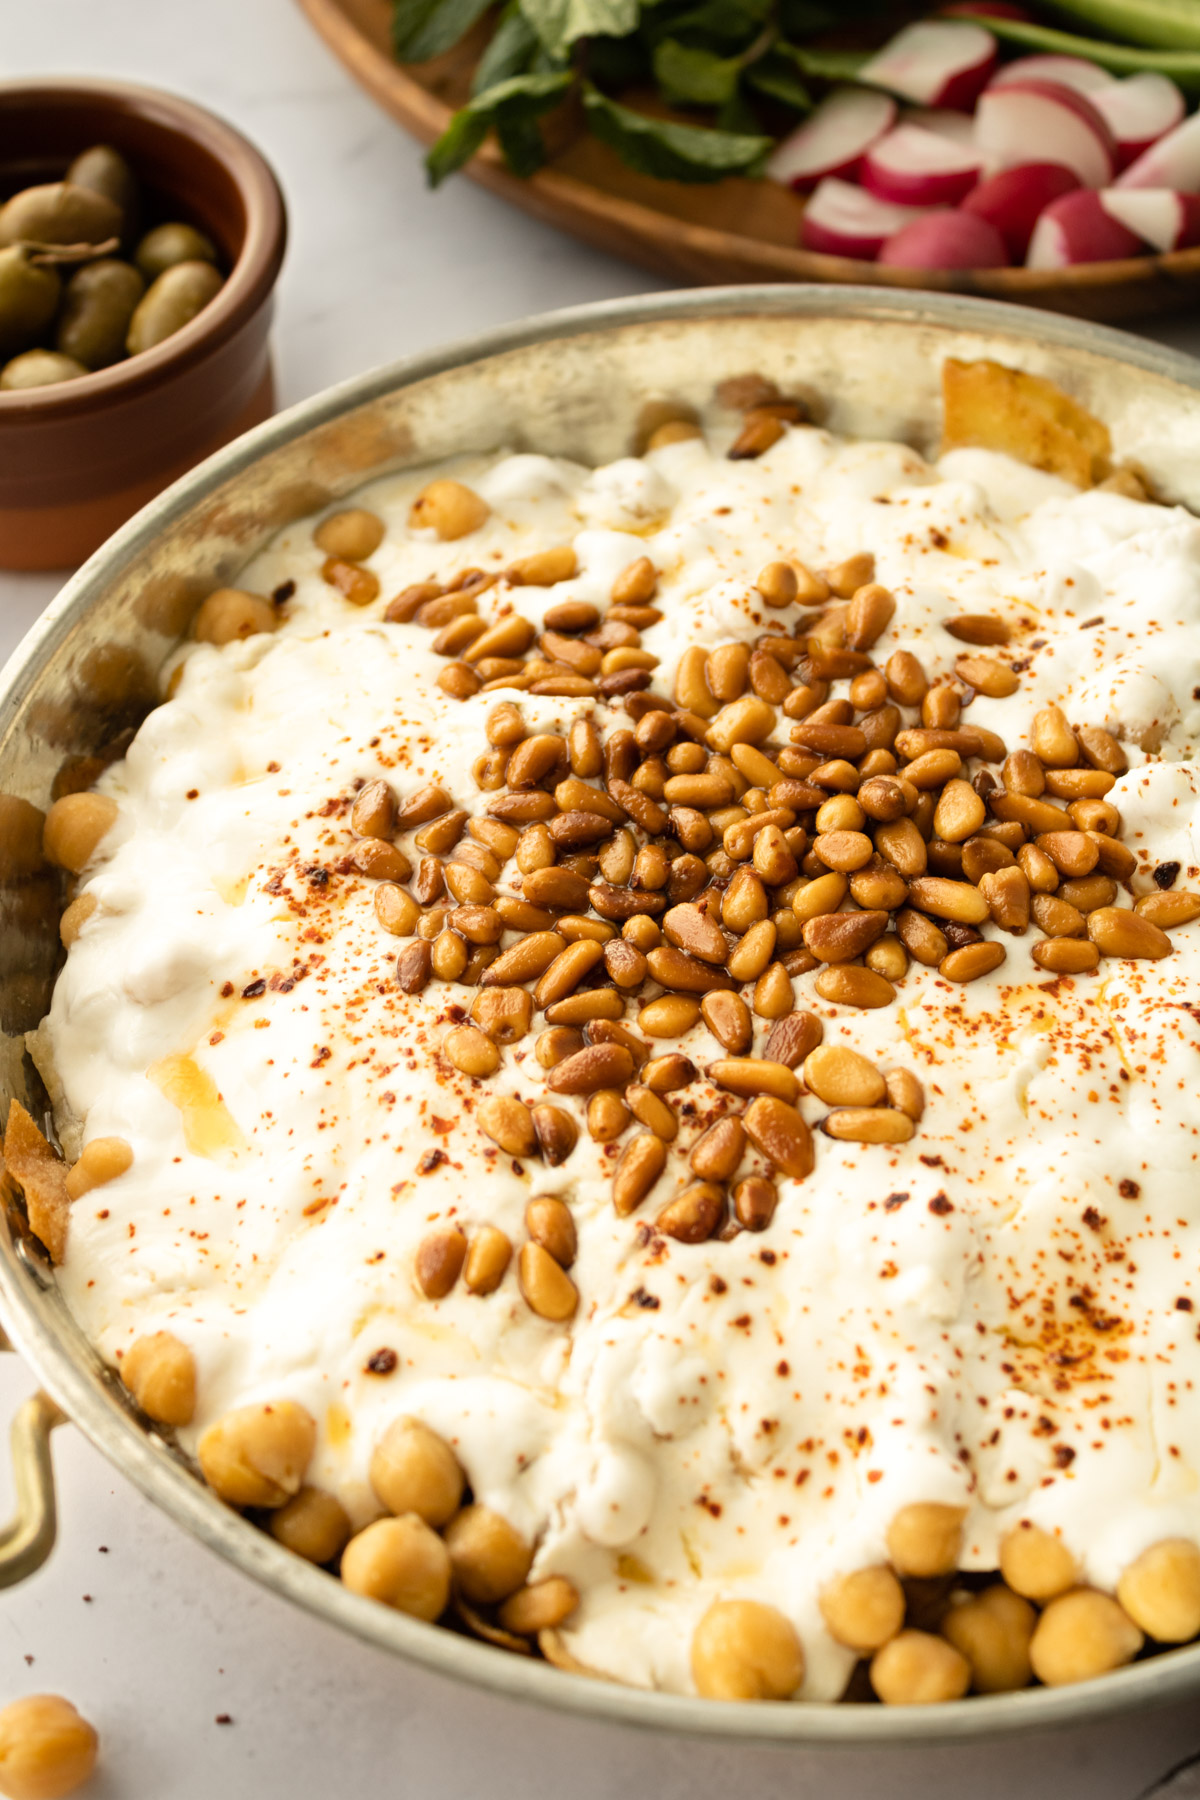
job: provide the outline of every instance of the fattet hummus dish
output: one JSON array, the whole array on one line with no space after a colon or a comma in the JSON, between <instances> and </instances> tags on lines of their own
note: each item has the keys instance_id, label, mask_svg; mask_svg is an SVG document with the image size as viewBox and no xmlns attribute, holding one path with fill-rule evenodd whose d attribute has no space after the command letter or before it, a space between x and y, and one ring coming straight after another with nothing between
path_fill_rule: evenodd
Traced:
<instances>
[{"instance_id":1,"label":"fattet hummus dish","mask_svg":"<svg viewBox=\"0 0 1200 1800\"><path fill-rule=\"evenodd\" d=\"M45 1119L13 1102L3 1144L8 1179L82 1329L222 1499L374 1601L631 1685L723 1699L916 1703L1089 1678L1200 1635L1200 927L1196 738L1200 737L1200 522L1112 463L1107 430L1055 386L993 364L946 364L942 453L830 435L799 399L752 375L720 386L703 418L656 398L631 455L599 469L532 453L474 456L377 480L338 508L289 526L199 613L164 674L163 701L88 791L61 793L45 818L45 854L68 874L64 964L31 1050L50 1099Z\"/></svg>"}]
</instances>

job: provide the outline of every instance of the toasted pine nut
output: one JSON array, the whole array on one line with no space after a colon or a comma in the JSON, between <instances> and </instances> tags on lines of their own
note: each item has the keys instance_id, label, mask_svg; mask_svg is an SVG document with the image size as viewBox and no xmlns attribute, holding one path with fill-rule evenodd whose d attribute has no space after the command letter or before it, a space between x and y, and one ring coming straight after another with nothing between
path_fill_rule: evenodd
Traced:
<instances>
[{"instance_id":1,"label":"toasted pine nut","mask_svg":"<svg viewBox=\"0 0 1200 1800\"><path fill-rule=\"evenodd\" d=\"M453 1067L470 1076L480 1078L490 1075L499 1067L500 1053L493 1040L475 1026L461 1025L449 1031L443 1044L443 1051Z\"/></svg>"},{"instance_id":2,"label":"toasted pine nut","mask_svg":"<svg viewBox=\"0 0 1200 1800\"><path fill-rule=\"evenodd\" d=\"M720 1221L724 1206L724 1193L720 1187L710 1182L698 1181L689 1186L658 1213L655 1222L658 1231L678 1241L689 1244L698 1244L711 1237Z\"/></svg>"},{"instance_id":3,"label":"toasted pine nut","mask_svg":"<svg viewBox=\"0 0 1200 1800\"><path fill-rule=\"evenodd\" d=\"M826 571L826 577L832 592L840 598L848 600L862 587L875 579L875 557L873 552L865 551L852 555Z\"/></svg>"},{"instance_id":4,"label":"toasted pine nut","mask_svg":"<svg viewBox=\"0 0 1200 1800\"><path fill-rule=\"evenodd\" d=\"M851 963L831 965L821 969L815 980L815 991L823 998L835 1004L851 1006L861 1009L875 1009L891 1004L896 998L895 988L886 978L867 968Z\"/></svg>"},{"instance_id":5,"label":"toasted pine nut","mask_svg":"<svg viewBox=\"0 0 1200 1800\"><path fill-rule=\"evenodd\" d=\"M650 558L642 556L630 564L617 576L610 593L611 602L616 605L639 605L649 602L656 591L658 574Z\"/></svg>"},{"instance_id":6,"label":"toasted pine nut","mask_svg":"<svg viewBox=\"0 0 1200 1800\"><path fill-rule=\"evenodd\" d=\"M1075 734L1084 756L1091 766L1115 776L1123 774L1128 766L1128 760L1119 742L1103 728L1082 725Z\"/></svg>"},{"instance_id":7,"label":"toasted pine nut","mask_svg":"<svg viewBox=\"0 0 1200 1800\"><path fill-rule=\"evenodd\" d=\"M768 607L782 609L793 603L797 597L799 586L795 569L788 562L774 561L764 566L755 578L755 587Z\"/></svg>"},{"instance_id":8,"label":"toasted pine nut","mask_svg":"<svg viewBox=\"0 0 1200 1800\"><path fill-rule=\"evenodd\" d=\"M1032 945L1032 959L1041 967L1055 974L1074 974L1090 972L1099 966L1100 953L1095 944L1078 937L1050 937Z\"/></svg>"},{"instance_id":9,"label":"toasted pine nut","mask_svg":"<svg viewBox=\"0 0 1200 1800\"><path fill-rule=\"evenodd\" d=\"M410 530L432 529L441 540L455 540L476 531L488 518L491 510L479 494L465 485L449 478L438 478L421 490L409 511L408 526Z\"/></svg>"},{"instance_id":10,"label":"toasted pine nut","mask_svg":"<svg viewBox=\"0 0 1200 1800\"><path fill-rule=\"evenodd\" d=\"M1089 768L1051 770L1046 776L1045 791L1055 798L1069 800L1102 800L1111 790L1115 783L1115 777L1105 772Z\"/></svg>"},{"instance_id":11,"label":"toasted pine nut","mask_svg":"<svg viewBox=\"0 0 1200 1800\"><path fill-rule=\"evenodd\" d=\"M756 695L744 695L719 711L708 728L707 738L710 746L726 756L736 743L758 744L768 737L774 728L776 720L774 708Z\"/></svg>"},{"instance_id":12,"label":"toasted pine nut","mask_svg":"<svg viewBox=\"0 0 1200 1800\"><path fill-rule=\"evenodd\" d=\"M963 843L979 830L986 818L985 804L968 782L957 778L948 782L939 795L934 814L934 831L938 838L955 843Z\"/></svg>"},{"instance_id":13,"label":"toasted pine nut","mask_svg":"<svg viewBox=\"0 0 1200 1800\"><path fill-rule=\"evenodd\" d=\"M1031 901L1029 883L1020 867L1013 866L996 870L982 876L979 882L979 891L987 903L993 920L1001 929L1020 935L1026 930L1029 922Z\"/></svg>"},{"instance_id":14,"label":"toasted pine nut","mask_svg":"<svg viewBox=\"0 0 1200 1800\"><path fill-rule=\"evenodd\" d=\"M525 1225L531 1239L547 1251L562 1268L569 1268L575 1260L578 1244L575 1222L569 1208L563 1200L556 1196L540 1196L529 1200L525 1212Z\"/></svg>"},{"instance_id":15,"label":"toasted pine nut","mask_svg":"<svg viewBox=\"0 0 1200 1800\"><path fill-rule=\"evenodd\" d=\"M529 1240L521 1248L518 1260L518 1278L522 1294L531 1310L540 1317L554 1323L562 1323L570 1319L577 1310L579 1297L577 1288L569 1275L540 1243Z\"/></svg>"},{"instance_id":16,"label":"toasted pine nut","mask_svg":"<svg viewBox=\"0 0 1200 1800\"><path fill-rule=\"evenodd\" d=\"M973 925L980 924L989 917L988 903L979 890L969 884L933 876L919 876L910 881L910 898L913 906L936 917Z\"/></svg>"},{"instance_id":17,"label":"toasted pine nut","mask_svg":"<svg viewBox=\"0 0 1200 1800\"><path fill-rule=\"evenodd\" d=\"M928 688L928 681L921 664L911 652L901 650L893 652L884 668L889 693L893 701L901 705L913 707L920 705Z\"/></svg>"},{"instance_id":18,"label":"toasted pine nut","mask_svg":"<svg viewBox=\"0 0 1200 1800\"><path fill-rule=\"evenodd\" d=\"M587 1112L587 1122L589 1134L595 1142L606 1143L613 1141L623 1133L629 1122L631 1115L623 1098L615 1089L598 1091L589 1097Z\"/></svg>"},{"instance_id":19,"label":"toasted pine nut","mask_svg":"<svg viewBox=\"0 0 1200 1800\"><path fill-rule=\"evenodd\" d=\"M979 656L960 656L956 662L956 675L979 693L991 698L1005 698L1016 692L1020 684L1020 679L1010 666L994 658Z\"/></svg>"},{"instance_id":20,"label":"toasted pine nut","mask_svg":"<svg viewBox=\"0 0 1200 1800\"><path fill-rule=\"evenodd\" d=\"M910 1070L899 1068L888 1072L885 1078L888 1099L890 1104L915 1122L919 1122L925 1109L926 1100L923 1085Z\"/></svg>"},{"instance_id":21,"label":"toasted pine nut","mask_svg":"<svg viewBox=\"0 0 1200 1800\"><path fill-rule=\"evenodd\" d=\"M727 957L726 966L731 976L739 982L757 979L767 967L776 949L777 929L772 920L761 920L751 926Z\"/></svg>"},{"instance_id":22,"label":"toasted pine nut","mask_svg":"<svg viewBox=\"0 0 1200 1800\"><path fill-rule=\"evenodd\" d=\"M939 973L946 979L965 984L991 972L1002 964L1007 957L1004 946L994 941L985 940L977 943L971 943L951 951L939 965Z\"/></svg>"},{"instance_id":23,"label":"toasted pine nut","mask_svg":"<svg viewBox=\"0 0 1200 1800\"><path fill-rule=\"evenodd\" d=\"M794 1000L792 980L780 961L769 964L756 981L753 997L753 1011L757 1017L768 1019L780 1019L790 1013Z\"/></svg>"},{"instance_id":24,"label":"toasted pine nut","mask_svg":"<svg viewBox=\"0 0 1200 1800\"><path fill-rule=\"evenodd\" d=\"M549 1166L556 1167L563 1163L574 1149L578 1136L578 1129L572 1116L562 1108L542 1103L531 1108L531 1116L542 1157Z\"/></svg>"},{"instance_id":25,"label":"toasted pine nut","mask_svg":"<svg viewBox=\"0 0 1200 1800\"><path fill-rule=\"evenodd\" d=\"M696 1175L704 1180L718 1182L731 1179L740 1163L745 1152L746 1134L741 1120L732 1116L718 1120L698 1139L689 1156L690 1165Z\"/></svg>"},{"instance_id":26,"label":"toasted pine nut","mask_svg":"<svg viewBox=\"0 0 1200 1800\"><path fill-rule=\"evenodd\" d=\"M652 1132L644 1132L632 1138L621 1154L613 1179L613 1202L616 1213L623 1217L633 1212L648 1195L665 1168L667 1154L664 1142Z\"/></svg>"},{"instance_id":27,"label":"toasted pine nut","mask_svg":"<svg viewBox=\"0 0 1200 1800\"><path fill-rule=\"evenodd\" d=\"M1099 847L1093 838L1083 831L1064 830L1040 834L1036 840L1036 847L1048 856L1059 873L1075 879L1090 874L1099 861Z\"/></svg>"},{"instance_id":28,"label":"toasted pine nut","mask_svg":"<svg viewBox=\"0 0 1200 1800\"><path fill-rule=\"evenodd\" d=\"M671 1053L648 1060L642 1071L643 1082L655 1093L660 1094L674 1092L687 1086L696 1079L697 1072L694 1064L686 1057L678 1053Z\"/></svg>"},{"instance_id":29,"label":"toasted pine nut","mask_svg":"<svg viewBox=\"0 0 1200 1800\"><path fill-rule=\"evenodd\" d=\"M853 1050L840 1046L820 1046L812 1051L803 1064L804 1083L818 1098L831 1107L874 1108L883 1100L886 1091L884 1077L873 1063Z\"/></svg>"},{"instance_id":30,"label":"toasted pine nut","mask_svg":"<svg viewBox=\"0 0 1200 1800\"><path fill-rule=\"evenodd\" d=\"M740 1056L732 1059L721 1059L709 1065L706 1072L710 1080L730 1092L743 1096L768 1095L790 1104L794 1102L798 1093L798 1084L794 1075L785 1065L758 1058Z\"/></svg>"},{"instance_id":31,"label":"toasted pine nut","mask_svg":"<svg viewBox=\"0 0 1200 1800\"><path fill-rule=\"evenodd\" d=\"M456 1226L434 1228L423 1237L417 1248L414 1267L417 1283L422 1293L429 1299L441 1299L451 1291L457 1281L466 1255L467 1241L461 1229Z\"/></svg>"},{"instance_id":32,"label":"toasted pine nut","mask_svg":"<svg viewBox=\"0 0 1200 1800\"><path fill-rule=\"evenodd\" d=\"M1089 914L1086 922L1087 934L1103 955L1126 959L1157 959L1171 954L1174 947L1166 933L1148 917L1125 908L1103 907Z\"/></svg>"},{"instance_id":33,"label":"toasted pine nut","mask_svg":"<svg viewBox=\"0 0 1200 1800\"><path fill-rule=\"evenodd\" d=\"M928 852L925 842L912 818L904 817L878 825L874 834L874 848L907 880L923 875L928 863Z\"/></svg>"},{"instance_id":34,"label":"toasted pine nut","mask_svg":"<svg viewBox=\"0 0 1200 1800\"><path fill-rule=\"evenodd\" d=\"M1046 769L1073 767L1079 760L1080 752L1079 745L1061 709L1054 704L1035 713L1031 733L1031 748Z\"/></svg>"},{"instance_id":35,"label":"toasted pine nut","mask_svg":"<svg viewBox=\"0 0 1200 1800\"><path fill-rule=\"evenodd\" d=\"M944 629L957 640L980 646L996 646L1008 643L1011 635L1010 629L1006 622L995 615L979 614L966 614L943 620Z\"/></svg>"},{"instance_id":36,"label":"toasted pine nut","mask_svg":"<svg viewBox=\"0 0 1200 1800\"><path fill-rule=\"evenodd\" d=\"M490 1225L481 1228L472 1234L469 1240L463 1271L464 1284L471 1293L480 1296L490 1294L498 1288L511 1261L512 1245L505 1233Z\"/></svg>"},{"instance_id":37,"label":"toasted pine nut","mask_svg":"<svg viewBox=\"0 0 1200 1800\"><path fill-rule=\"evenodd\" d=\"M796 1179L802 1179L812 1172L813 1164L812 1134L802 1116L794 1106L773 1095L759 1095L749 1105L743 1119L745 1129L754 1145L781 1173Z\"/></svg>"},{"instance_id":38,"label":"toasted pine nut","mask_svg":"<svg viewBox=\"0 0 1200 1800\"><path fill-rule=\"evenodd\" d=\"M1144 896L1135 902L1134 912L1164 930L1190 923L1200 916L1200 894L1181 890L1170 892L1157 892Z\"/></svg>"},{"instance_id":39,"label":"toasted pine nut","mask_svg":"<svg viewBox=\"0 0 1200 1800\"><path fill-rule=\"evenodd\" d=\"M537 1140L530 1108L514 1096L494 1096L484 1101L477 1114L480 1129L507 1154L516 1157L530 1157L537 1150Z\"/></svg>"},{"instance_id":40,"label":"toasted pine nut","mask_svg":"<svg viewBox=\"0 0 1200 1800\"><path fill-rule=\"evenodd\" d=\"M689 996L678 994L665 994L642 1007L638 1019L639 1027L647 1036L655 1038L672 1038L681 1036L695 1024L700 1016L700 1004Z\"/></svg>"},{"instance_id":41,"label":"toasted pine nut","mask_svg":"<svg viewBox=\"0 0 1200 1800\"><path fill-rule=\"evenodd\" d=\"M845 642L850 649L858 651L869 650L886 629L895 613L895 599L889 589L870 581L854 591L845 618Z\"/></svg>"},{"instance_id":42,"label":"toasted pine nut","mask_svg":"<svg viewBox=\"0 0 1200 1800\"><path fill-rule=\"evenodd\" d=\"M707 654L702 647L694 645L684 651L677 666L674 695L679 707L704 719L712 719L717 713L720 706L708 687L706 676Z\"/></svg>"},{"instance_id":43,"label":"toasted pine nut","mask_svg":"<svg viewBox=\"0 0 1200 1800\"><path fill-rule=\"evenodd\" d=\"M575 576L578 566L577 557L573 546L562 545L535 552L518 559L509 566L505 573L510 585L537 586L551 586Z\"/></svg>"},{"instance_id":44,"label":"toasted pine nut","mask_svg":"<svg viewBox=\"0 0 1200 1800\"><path fill-rule=\"evenodd\" d=\"M826 1134L836 1139L872 1144L879 1143L896 1143L908 1141L914 1135L914 1123L906 1114L889 1107L853 1107L836 1110L828 1114L822 1122L822 1128Z\"/></svg>"}]
</instances>

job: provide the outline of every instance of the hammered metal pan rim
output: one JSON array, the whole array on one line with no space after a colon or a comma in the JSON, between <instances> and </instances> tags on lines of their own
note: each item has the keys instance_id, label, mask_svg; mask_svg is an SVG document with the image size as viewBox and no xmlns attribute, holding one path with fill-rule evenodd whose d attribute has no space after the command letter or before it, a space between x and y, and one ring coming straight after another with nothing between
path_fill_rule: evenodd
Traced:
<instances>
[{"instance_id":1,"label":"hammered metal pan rim","mask_svg":"<svg viewBox=\"0 0 1200 1800\"><path fill-rule=\"evenodd\" d=\"M59 1338L34 1305L39 1278L29 1259L0 1244L0 1291L4 1323L15 1344L74 1423L142 1493L217 1554L269 1589L358 1638L437 1674L528 1702L626 1726L753 1744L806 1744L849 1749L972 1742L1038 1732L1169 1704L1200 1692L1200 1647L1181 1649L1087 1683L911 1708L804 1703L726 1705L572 1675L400 1615L350 1593L334 1578L298 1559L203 1488ZM49 661L112 572L174 526L204 496L300 435L398 389L536 344L625 327L719 317L825 317L960 328L1104 357L1200 392L1200 363L1114 330L1000 303L953 296L883 294L876 288L748 286L654 295L585 305L505 326L355 377L300 403L212 456L139 513L80 569L0 670L0 726L18 712L32 677Z\"/></svg>"}]
</instances>

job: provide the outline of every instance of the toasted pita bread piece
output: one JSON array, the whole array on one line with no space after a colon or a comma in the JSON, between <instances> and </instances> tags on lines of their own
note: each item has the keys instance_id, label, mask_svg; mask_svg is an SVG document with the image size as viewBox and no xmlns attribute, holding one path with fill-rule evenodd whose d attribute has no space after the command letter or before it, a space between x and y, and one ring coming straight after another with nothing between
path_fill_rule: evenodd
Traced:
<instances>
[{"instance_id":1,"label":"toasted pita bread piece","mask_svg":"<svg viewBox=\"0 0 1200 1800\"><path fill-rule=\"evenodd\" d=\"M11 1104L3 1140L3 1159L8 1172L23 1193L31 1229L44 1245L53 1263L60 1263L65 1256L70 1206L66 1185L67 1166L54 1150L20 1102L14 1099Z\"/></svg>"}]
</instances>

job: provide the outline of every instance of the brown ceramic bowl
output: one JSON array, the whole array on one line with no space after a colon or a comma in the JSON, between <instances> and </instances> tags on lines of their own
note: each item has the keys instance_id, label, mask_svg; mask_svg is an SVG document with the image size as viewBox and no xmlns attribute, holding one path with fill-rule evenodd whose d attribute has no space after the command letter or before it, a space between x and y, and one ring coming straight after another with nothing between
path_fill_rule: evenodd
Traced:
<instances>
[{"instance_id":1,"label":"brown ceramic bowl","mask_svg":"<svg viewBox=\"0 0 1200 1800\"><path fill-rule=\"evenodd\" d=\"M124 154L140 178L153 217L181 217L205 231L217 245L227 277L222 290L192 322L156 348L68 383L0 395L0 567L49 570L78 564L133 513L190 467L274 411L274 395L268 341L274 287L286 243L286 213L277 181L261 155L233 128L190 102L155 90L104 81L30 81L0 83L0 197L37 181L59 179L76 153L94 143L109 143Z\"/></svg>"}]
</instances>

